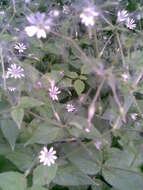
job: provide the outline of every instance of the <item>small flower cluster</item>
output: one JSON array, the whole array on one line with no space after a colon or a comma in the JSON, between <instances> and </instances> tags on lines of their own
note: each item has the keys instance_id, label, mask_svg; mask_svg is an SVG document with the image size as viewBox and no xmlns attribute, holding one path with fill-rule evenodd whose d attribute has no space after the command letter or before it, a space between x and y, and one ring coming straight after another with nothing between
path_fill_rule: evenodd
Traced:
<instances>
[{"instance_id":1,"label":"small flower cluster","mask_svg":"<svg viewBox=\"0 0 143 190\"><path fill-rule=\"evenodd\" d=\"M53 148L52 146L49 150L49 152L47 148L47 147L44 146L42 150L40 152L39 159L41 164L42 162L44 166L50 166L55 163L56 158L57 160L56 152ZM61 92L57 86L56 87L55 82L56 81L52 80L50 82L50 87L48 91L49 91L49 95L53 101L56 100L58 100L58 94L62 93ZM72 105L74 104L68 103L66 106L67 112L72 112L76 110L76 108ZM40 86L42 85L40 81ZM39 82L38 83L39 85Z\"/></svg>"},{"instance_id":2,"label":"small flower cluster","mask_svg":"<svg viewBox=\"0 0 143 190\"><path fill-rule=\"evenodd\" d=\"M121 10L123 11L118 11L117 16L117 22L119 23L123 23L121 22L125 23L126 27L132 30L136 28L136 24L134 19L133 19L128 16L128 12L125 10Z\"/></svg>"},{"instance_id":3,"label":"small flower cluster","mask_svg":"<svg viewBox=\"0 0 143 190\"><path fill-rule=\"evenodd\" d=\"M61 92L57 86L55 85L55 81L54 80L50 80L50 88L48 89L49 93L49 95L53 101L57 100L58 102L58 94L62 93ZM70 103L69 102L66 106L67 111L70 112L74 112L76 109L73 104Z\"/></svg>"}]
</instances>

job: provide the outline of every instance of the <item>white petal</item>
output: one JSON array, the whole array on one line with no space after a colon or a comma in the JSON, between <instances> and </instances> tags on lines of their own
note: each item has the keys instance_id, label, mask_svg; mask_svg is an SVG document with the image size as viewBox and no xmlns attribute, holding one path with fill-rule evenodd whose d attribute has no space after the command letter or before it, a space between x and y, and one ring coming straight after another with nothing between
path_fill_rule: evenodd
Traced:
<instances>
[{"instance_id":1,"label":"white petal","mask_svg":"<svg viewBox=\"0 0 143 190\"><path fill-rule=\"evenodd\" d=\"M56 151L52 151L51 153L52 155L56 154Z\"/></svg>"},{"instance_id":2,"label":"white petal","mask_svg":"<svg viewBox=\"0 0 143 190\"><path fill-rule=\"evenodd\" d=\"M48 152L47 147L43 147L43 151L47 153Z\"/></svg>"},{"instance_id":3,"label":"white petal","mask_svg":"<svg viewBox=\"0 0 143 190\"><path fill-rule=\"evenodd\" d=\"M49 151L50 153L53 152L53 147L51 147Z\"/></svg>"},{"instance_id":4,"label":"white petal","mask_svg":"<svg viewBox=\"0 0 143 190\"><path fill-rule=\"evenodd\" d=\"M46 38L46 33L43 29L39 29L37 32L37 38L40 38L38 39L42 38Z\"/></svg>"},{"instance_id":5,"label":"white petal","mask_svg":"<svg viewBox=\"0 0 143 190\"><path fill-rule=\"evenodd\" d=\"M38 29L36 26L28 26L30 27L26 27L25 30L28 36L32 37L33 36L37 33Z\"/></svg>"},{"instance_id":6,"label":"white petal","mask_svg":"<svg viewBox=\"0 0 143 190\"><path fill-rule=\"evenodd\" d=\"M54 159L50 159L51 163L54 164L55 162L55 160Z\"/></svg>"},{"instance_id":7,"label":"white petal","mask_svg":"<svg viewBox=\"0 0 143 190\"><path fill-rule=\"evenodd\" d=\"M56 160L57 158L57 156L52 156L52 158Z\"/></svg>"}]
</instances>

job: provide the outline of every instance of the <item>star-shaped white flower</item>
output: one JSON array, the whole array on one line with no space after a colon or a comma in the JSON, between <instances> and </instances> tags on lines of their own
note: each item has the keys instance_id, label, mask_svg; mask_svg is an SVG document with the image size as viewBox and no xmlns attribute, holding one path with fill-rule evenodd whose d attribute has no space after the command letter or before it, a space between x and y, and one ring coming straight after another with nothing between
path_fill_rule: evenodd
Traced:
<instances>
[{"instance_id":1,"label":"star-shaped white flower","mask_svg":"<svg viewBox=\"0 0 143 190\"><path fill-rule=\"evenodd\" d=\"M43 148L40 152L39 159L41 164L42 162L44 166L46 166L44 165L50 166L55 163L55 161L57 158L57 156L55 156L56 152L53 148L52 146L49 150L49 152L47 148L48 147L43 147Z\"/></svg>"},{"instance_id":2,"label":"star-shaped white flower","mask_svg":"<svg viewBox=\"0 0 143 190\"><path fill-rule=\"evenodd\" d=\"M134 19L127 18L126 23L126 27L132 30L136 28L136 24Z\"/></svg>"},{"instance_id":3,"label":"star-shaped white flower","mask_svg":"<svg viewBox=\"0 0 143 190\"><path fill-rule=\"evenodd\" d=\"M57 95L61 93L61 92L58 87L55 86L55 82L56 81L52 80L50 82L49 94L52 100L55 101L53 100L58 100L58 96Z\"/></svg>"},{"instance_id":4,"label":"star-shaped white flower","mask_svg":"<svg viewBox=\"0 0 143 190\"><path fill-rule=\"evenodd\" d=\"M25 49L26 50L27 49L25 45L22 43L17 43L14 47L19 53L23 53Z\"/></svg>"},{"instance_id":5,"label":"star-shaped white flower","mask_svg":"<svg viewBox=\"0 0 143 190\"><path fill-rule=\"evenodd\" d=\"M69 104L69 102L66 106L66 108L68 112L72 112L76 110L76 108L72 105L74 104Z\"/></svg>"},{"instance_id":6,"label":"star-shaped white flower","mask_svg":"<svg viewBox=\"0 0 143 190\"><path fill-rule=\"evenodd\" d=\"M118 23L126 21L128 17L128 12L125 10L121 10L123 11L118 11L117 16L117 21Z\"/></svg>"},{"instance_id":7,"label":"star-shaped white flower","mask_svg":"<svg viewBox=\"0 0 143 190\"><path fill-rule=\"evenodd\" d=\"M19 77L19 79L25 76L24 73L24 69L22 67L15 64L11 64L9 68L8 69L8 70L6 74L6 78L13 78L18 79Z\"/></svg>"},{"instance_id":8,"label":"star-shaped white flower","mask_svg":"<svg viewBox=\"0 0 143 190\"><path fill-rule=\"evenodd\" d=\"M32 26L27 26L25 29L26 32L29 37L31 37L35 35L40 39L41 38L46 38L46 33L50 31L51 30L52 20L50 17L47 19L45 13L42 13L38 12L34 15L35 14L31 14L31 15L27 17L27 19L31 25Z\"/></svg>"}]
</instances>

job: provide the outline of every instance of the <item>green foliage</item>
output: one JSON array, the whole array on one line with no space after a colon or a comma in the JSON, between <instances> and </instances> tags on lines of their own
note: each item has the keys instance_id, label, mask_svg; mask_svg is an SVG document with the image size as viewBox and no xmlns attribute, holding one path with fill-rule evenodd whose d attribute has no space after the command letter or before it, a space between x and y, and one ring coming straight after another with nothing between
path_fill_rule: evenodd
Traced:
<instances>
[{"instance_id":1,"label":"green foliage","mask_svg":"<svg viewBox=\"0 0 143 190\"><path fill-rule=\"evenodd\" d=\"M38 166L35 170L34 168L33 175L33 185L36 185L34 186L38 185L40 186L47 185L53 180L56 175L57 170L57 166L55 163L55 165L48 167L42 166Z\"/></svg>"},{"instance_id":2,"label":"green foliage","mask_svg":"<svg viewBox=\"0 0 143 190\"><path fill-rule=\"evenodd\" d=\"M42 124L35 130L35 131L32 135L30 139L29 139L27 143L26 141L26 145L37 143L42 144L48 144L54 141L55 140L62 129L61 129L57 127L53 126L47 122L48 123Z\"/></svg>"},{"instance_id":3,"label":"green foliage","mask_svg":"<svg viewBox=\"0 0 143 190\"><path fill-rule=\"evenodd\" d=\"M20 108L16 108L11 111L11 115L13 119L17 125L20 130L22 122L24 115L24 110Z\"/></svg>"},{"instance_id":4,"label":"green foliage","mask_svg":"<svg viewBox=\"0 0 143 190\"><path fill-rule=\"evenodd\" d=\"M72 166L64 166L58 169L58 171L56 177L54 179L54 183L59 184L57 185L70 186L74 186L85 185L89 185L94 184L94 181L91 180L90 177L89 177L83 173L75 167L71 165Z\"/></svg>"},{"instance_id":5,"label":"green foliage","mask_svg":"<svg viewBox=\"0 0 143 190\"><path fill-rule=\"evenodd\" d=\"M6 138L10 145L13 150L14 150L15 145L17 137L18 137L19 131L17 127L15 122L9 119L4 119L6 120L1 120L1 129L5 138Z\"/></svg>"},{"instance_id":6,"label":"green foliage","mask_svg":"<svg viewBox=\"0 0 143 190\"><path fill-rule=\"evenodd\" d=\"M126 0L122 1L110 0L73 1L63 0L11 0L1 0L0 5L0 190L143 190L143 75L143 2L138 0ZM127 10L129 18L135 20L136 25L133 29L127 25L127 21L119 22L119 12L123 10ZM36 34L31 37L27 34L25 28L34 25L44 35L43 29L46 33L46 38L37 38ZM100 15L94 17L94 23L89 26L82 19L88 11L84 8L94 8L89 13L87 20L93 22L90 15L94 11ZM32 13L34 14L38 12L44 13L49 22L44 24L39 15L36 21L27 17ZM16 64L19 70L14 72L15 78L9 74L11 64ZM44 165L40 159L40 155L49 159L51 166ZM22 42L26 49L22 50L14 48ZM52 161L53 154L58 158ZM19 77L21 67L23 76ZM49 26L50 30L46 31Z\"/></svg>"},{"instance_id":7,"label":"green foliage","mask_svg":"<svg viewBox=\"0 0 143 190\"><path fill-rule=\"evenodd\" d=\"M21 190L26 190L27 184L26 185L26 180L24 176L24 175L21 174L17 172L3 172L5 173L1 173L0 176L0 187L5 190L16 190L14 189Z\"/></svg>"}]
</instances>

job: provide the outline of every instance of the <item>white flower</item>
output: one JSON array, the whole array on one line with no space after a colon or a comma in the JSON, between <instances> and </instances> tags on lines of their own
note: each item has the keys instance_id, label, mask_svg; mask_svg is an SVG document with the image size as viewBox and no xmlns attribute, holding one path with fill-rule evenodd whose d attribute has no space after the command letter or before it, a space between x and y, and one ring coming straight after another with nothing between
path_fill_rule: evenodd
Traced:
<instances>
[{"instance_id":1,"label":"white flower","mask_svg":"<svg viewBox=\"0 0 143 190\"><path fill-rule=\"evenodd\" d=\"M134 122L137 118L138 114L136 113L132 113L131 116L131 117Z\"/></svg>"},{"instance_id":2,"label":"white flower","mask_svg":"<svg viewBox=\"0 0 143 190\"><path fill-rule=\"evenodd\" d=\"M56 100L58 100L58 96L57 95L61 93L61 92L58 87L55 86L55 82L56 81L52 80L50 82L49 94L53 101Z\"/></svg>"},{"instance_id":3,"label":"white flower","mask_svg":"<svg viewBox=\"0 0 143 190\"><path fill-rule=\"evenodd\" d=\"M72 112L76 110L76 109L72 104L68 104L67 103L66 108L68 112Z\"/></svg>"},{"instance_id":4,"label":"white flower","mask_svg":"<svg viewBox=\"0 0 143 190\"><path fill-rule=\"evenodd\" d=\"M82 23L86 25L85 26L89 27L90 26L94 26L95 22L95 17L96 17L100 14L96 11L95 10L95 9L91 7L87 7L89 8L84 8L82 13L80 14L80 18Z\"/></svg>"},{"instance_id":5,"label":"white flower","mask_svg":"<svg viewBox=\"0 0 143 190\"><path fill-rule=\"evenodd\" d=\"M125 10L121 10L123 11L118 11L117 16L117 22L120 22L118 23L126 21L128 17L128 12Z\"/></svg>"},{"instance_id":6,"label":"white flower","mask_svg":"<svg viewBox=\"0 0 143 190\"><path fill-rule=\"evenodd\" d=\"M123 81L127 82L128 81L130 77L128 73L123 73L121 76L123 80Z\"/></svg>"},{"instance_id":7,"label":"white flower","mask_svg":"<svg viewBox=\"0 0 143 190\"><path fill-rule=\"evenodd\" d=\"M55 163L55 161L57 158L57 156L55 156L56 152L53 148L52 146L49 150L49 152L47 148L48 147L43 147L43 148L40 152L39 159L41 164L42 162L44 166L46 165L50 166Z\"/></svg>"},{"instance_id":8,"label":"white flower","mask_svg":"<svg viewBox=\"0 0 143 190\"><path fill-rule=\"evenodd\" d=\"M85 128L85 132L89 133L90 132L90 128L88 127L89 128Z\"/></svg>"},{"instance_id":9,"label":"white flower","mask_svg":"<svg viewBox=\"0 0 143 190\"><path fill-rule=\"evenodd\" d=\"M17 44L13 47L17 50L18 50L19 53L23 53L25 49L26 50L27 49L25 45L23 43L19 43Z\"/></svg>"},{"instance_id":10,"label":"white flower","mask_svg":"<svg viewBox=\"0 0 143 190\"><path fill-rule=\"evenodd\" d=\"M8 90L12 92L13 92L17 89L14 87L8 87Z\"/></svg>"},{"instance_id":11,"label":"white flower","mask_svg":"<svg viewBox=\"0 0 143 190\"><path fill-rule=\"evenodd\" d=\"M142 17L139 13L137 16L137 20L141 20Z\"/></svg>"},{"instance_id":12,"label":"white flower","mask_svg":"<svg viewBox=\"0 0 143 190\"><path fill-rule=\"evenodd\" d=\"M51 10L49 14L51 15L49 16L58 17L60 14L59 10L58 10L54 9L56 10Z\"/></svg>"},{"instance_id":13,"label":"white flower","mask_svg":"<svg viewBox=\"0 0 143 190\"><path fill-rule=\"evenodd\" d=\"M69 14L70 10L68 6L66 5L64 5L63 8L63 13L65 14Z\"/></svg>"},{"instance_id":14,"label":"white flower","mask_svg":"<svg viewBox=\"0 0 143 190\"><path fill-rule=\"evenodd\" d=\"M136 24L134 19L127 18L126 23L126 27L132 30L136 28Z\"/></svg>"},{"instance_id":15,"label":"white flower","mask_svg":"<svg viewBox=\"0 0 143 190\"><path fill-rule=\"evenodd\" d=\"M100 141L98 141L94 143L95 146L99 151L102 143L101 141Z\"/></svg>"},{"instance_id":16,"label":"white flower","mask_svg":"<svg viewBox=\"0 0 143 190\"><path fill-rule=\"evenodd\" d=\"M30 3L31 0L25 0L25 3L28 3L26 4Z\"/></svg>"},{"instance_id":17,"label":"white flower","mask_svg":"<svg viewBox=\"0 0 143 190\"><path fill-rule=\"evenodd\" d=\"M11 64L9 68L8 69L7 73L6 74L6 78L15 78L15 79L19 78L19 79L25 76L24 73L24 69L21 67L15 64Z\"/></svg>"},{"instance_id":18,"label":"white flower","mask_svg":"<svg viewBox=\"0 0 143 190\"><path fill-rule=\"evenodd\" d=\"M25 30L28 36L32 37L32 36L36 35L37 37L37 38L41 39L39 38L46 38L46 33L50 31L51 30L52 20L51 18L46 19L46 17L45 13L42 13L38 12L34 15L32 14L28 17L27 18L27 19L31 25L31 26L26 27Z\"/></svg>"}]
</instances>

